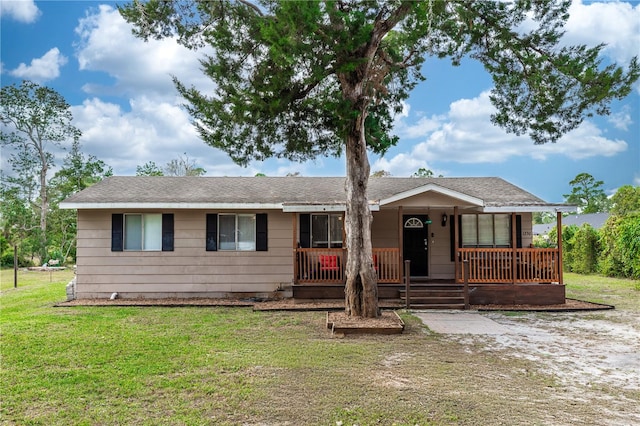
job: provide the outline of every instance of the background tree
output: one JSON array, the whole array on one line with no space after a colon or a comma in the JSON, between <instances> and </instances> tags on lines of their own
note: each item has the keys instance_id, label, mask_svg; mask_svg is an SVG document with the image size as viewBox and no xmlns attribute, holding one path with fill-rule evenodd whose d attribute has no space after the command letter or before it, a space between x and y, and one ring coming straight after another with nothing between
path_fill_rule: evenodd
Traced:
<instances>
[{"instance_id":1,"label":"background tree","mask_svg":"<svg viewBox=\"0 0 640 426\"><path fill-rule=\"evenodd\" d=\"M611 198L611 213L619 215L624 215L636 212L640 214L640 186L624 185L623 184Z\"/></svg>"},{"instance_id":2,"label":"background tree","mask_svg":"<svg viewBox=\"0 0 640 426\"><path fill-rule=\"evenodd\" d=\"M164 174L163 170L153 161L149 161L141 166L136 166L136 176L163 176Z\"/></svg>"},{"instance_id":3,"label":"background tree","mask_svg":"<svg viewBox=\"0 0 640 426\"><path fill-rule=\"evenodd\" d=\"M536 224L542 224L551 223L555 221L556 221L556 216L554 213L548 212L533 212L532 217L533 223Z\"/></svg>"},{"instance_id":4,"label":"background tree","mask_svg":"<svg viewBox=\"0 0 640 426\"><path fill-rule=\"evenodd\" d=\"M391 173L387 171L383 170L377 170L371 174L371 177L375 178L384 177L390 177L391 175Z\"/></svg>"},{"instance_id":5,"label":"background tree","mask_svg":"<svg viewBox=\"0 0 640 426\"><path fill-rule=\"evenodd\" d=\"M0 193L0 226L3 238L10 245L11 251L10 255L4 251L2 252L3 258L3 266L8 266L13 265L13 246L17 245L21 254L19 262L21 266L25 266L25 262L22 258L22 254L31 258L40 254L40 237L39 218L29 202L24 197L19 186L6 185L6 178L3 173L2 178L2 185Z\"/></svg>"},{"instance_id":6,"label":"background tree","mask_svg":"<svg viewBox=\"0 0 640 426\"><path fill-rule=\"evenodd\" d=\"M416 172L412 174L412 177L433 177L434 175L433 171L432 171L428 169L420 167Z\"/></svg>"},{"instance_id":7,"label":"background tree","mask_svg":"<svg viewBox=\"0 0 640 426\"><path fill-rule=\"evenodd\" d=\"M423 178L430 177L434 177L434 174L432 170L420 167L416 172L412 174L412 177L419 177ZM438 177L443 177L443 175L439 175Z\"/></svg>"},{"instance_id":8,"label":"background tree","mask_svg":"<svg viewBox=\"0 0 640 426\"><path fill-rule=\"evenodd\" d=\"M81 144L75 140L71 149L63 161L63 166L54 176L49 183L51 201L48 225L48 246L54 248L48 257L65 262L69 256L75 259L77 228L77 210L59 210L59 203L69 196L86 188L113 174L112 169L103 162L92 155L86 156L81 150Z\"/></svg>"},{"instance_id":9,"label":"background tree","mask_svg":"<svg viewBox=\"0 0 640 426\"><path fill-rule=\"evenodd\" d=\"M78 141L74 141L70 150L66 157L64 158L62 168L56 172L50 183L52 190L52 198L59 202L71 195L91 186L105 178L113 175L113 170L102 161L92 155L86 156L81 150L81 145Z\"/></svg>"},{"instance_id":10,"label":"background tree","mask_svg":"<svg viewBox=\"0 0 640 426\"><path fill-rule=\"evenodd\" d=\"M602 181L596 181L594 177L587 173L581 173L568 183L572 186L572 190L570 194L563 194L567 203L578 205L580 213L586 214L589 213L608 212L609 201L602 187L605 183Z\"/></svg>"},{"instance_id":11,"label":"background tree","mask_svg":"<svg viewBox=\"0 0 640 426\"><path fill-rule=\"evenodd\" d=\"M9 158L9 164L22 176L30 169L38 174L38 180L31 187L38 189L42 256L46 255L47 216L49 209L49 197L47 189L47 175L50 167L54 165L54 157L50 149L55 146L61 146L65 142L78 140L81 135L80 130L73 126L70 107L61 95L49 88L29 81L23 81L20 86L13 85L2 87L0 95L0 120L3 125L0 139L3 146L11 147L14 151Z\"/></svg>"},{"instance_id":12,"label":"background tree","mask_svg":"<svg viewBox=\"0 0 640 426\"><path fill-rule=\"evenodd\" d=\"M345 221L347 257L345 294L346 312L350 315L372 317L378 316L377 279L372 260L371 239L371 213L368 206L367 187L370 172L367 149L381 155L398 140L390 134L394 113L402 111L402 102L422 77L419 70L426 56L449 57L456 66L466 56L480 61L493 78L492 103L498 108L491 121L516 134L528 133L535 143L551 142L578 126L587 114L608 114L610 101L627 96L640 71L635 58L626 71L616 66L601 67L598 55L604 46L558 46L571 1L539 2L399 1L259 1L151 1L144 3L137 0L119 9L124 18L135 25L134 33L144 39L177 35L180 42L193 49L208 44L216 51L202 60L203 72L215 82L215 93L205 94L174 79L203 141L226 152L240 165L274 156L294 160L306 160L321 155L346 155L346 210Z\"/></svg>"},{"instance_id":13,"label":"background tree","mask_svg":"<svg viewBox=\"0 0 640 426\"><path fill-rule=\"evenodd\" d=\"M206 170L196 165L195 161L189 159L186 153L184 153L184 158L181 154L177 159L174 159L167 163L164 169L165 175L170 176L201 176L206 174Z\"/></svg>"}]
</instances>

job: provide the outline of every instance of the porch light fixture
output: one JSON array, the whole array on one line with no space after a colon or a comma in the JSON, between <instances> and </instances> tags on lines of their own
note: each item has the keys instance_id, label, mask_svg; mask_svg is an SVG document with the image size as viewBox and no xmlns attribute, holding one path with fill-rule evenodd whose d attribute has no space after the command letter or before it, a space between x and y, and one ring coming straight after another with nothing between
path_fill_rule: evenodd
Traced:
<instances>
[{"instance_id":1,"label":"porch light fixture","mask_svg":"<svg viewBox=\"0 0 640 426\"><path fill-rule=\"evenodd\" d=\"M442 227L446 227L447 221L448 218L446 213L444 213L442 214L441 223Z\"/></svg>"}]
</instances>

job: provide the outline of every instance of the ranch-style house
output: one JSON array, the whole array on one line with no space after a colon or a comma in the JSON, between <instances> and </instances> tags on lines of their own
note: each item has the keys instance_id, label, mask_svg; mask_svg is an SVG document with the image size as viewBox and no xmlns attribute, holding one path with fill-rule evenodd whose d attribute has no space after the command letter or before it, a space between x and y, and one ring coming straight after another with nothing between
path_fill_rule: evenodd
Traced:
<instances>
[{"instance_id":1,"label":"ranch-style house","mask_svg":"<svg viewBox=\"0 0 640 426\"><path fill-rule=\"evenodd\" d=\"M77 271L74 298L107 298L116 292L119 298L224 298L267 297L286 288L295 299L344 298L345 258L349 255L344 244L345 179L340 177L134 177L113 176L67 198L60 207L78 211ZM561 248L532 248L532 212L554 211L561 226L561 211L571 210L571 206L548 203L503 179L494 177L428 178L403 178L385 177L369 179L368 194L373 220L372 230L373 262L378 275L380 299L398 299L406 283L406 273L412 285L447 287L457 286L467 280L471 304L556 304L565 302Z\"/></svg>"}]
</instances>

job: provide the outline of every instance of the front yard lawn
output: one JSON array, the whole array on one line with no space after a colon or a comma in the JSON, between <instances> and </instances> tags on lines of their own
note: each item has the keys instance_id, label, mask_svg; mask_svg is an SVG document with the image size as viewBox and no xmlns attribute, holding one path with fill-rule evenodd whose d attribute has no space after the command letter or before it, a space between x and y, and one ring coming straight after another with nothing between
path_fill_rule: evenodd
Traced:
<instances>
[{"instance_id":1,"label":"front yard lawn","mask_svg":"<svg viewBox=\"0 0 640 426\"><path fill-rule=\"evenodd\" d=\"M159 425L241 424L282 425L343 425L538 424L589 424L602 418L599 402L563 397L563 386L531 361L484 350L481 345L468 345L428 331L413 315L400 311L407 328L404 334L392 336L367 336L332 339L325 327L325 312L255 312L248 308L202 307L53 307L65 299L65 287L73 272L21 272L19 287L14 290L11 270L1 271L1 400L0 423L10 425ZM573 288L570 293L579 295L597 291ZM627 305L637 307L638 295Z\"/></svg>"}]
</instances>

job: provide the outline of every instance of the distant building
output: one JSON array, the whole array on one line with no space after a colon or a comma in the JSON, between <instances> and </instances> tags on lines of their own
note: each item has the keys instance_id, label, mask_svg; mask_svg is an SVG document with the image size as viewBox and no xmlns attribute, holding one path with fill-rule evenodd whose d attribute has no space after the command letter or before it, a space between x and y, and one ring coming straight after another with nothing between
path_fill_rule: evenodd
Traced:
<instances>
[{"instance_id":1,"label":"distant building","mask_svg":"<svg viewBox=\"0 0 640 426\"><path fill-rule=\"evenodd\" d=\"M562 224L567 226L572 225L576 225L579 227L586 223L590 225L595 229L601 228L609 217L609 213L594 213L590 214L573 214L562 218ZM545 224L533 224L533 235L547 235L552 228L556 226L555 222L551 223Z\"/></svg>"}]
</instances>

